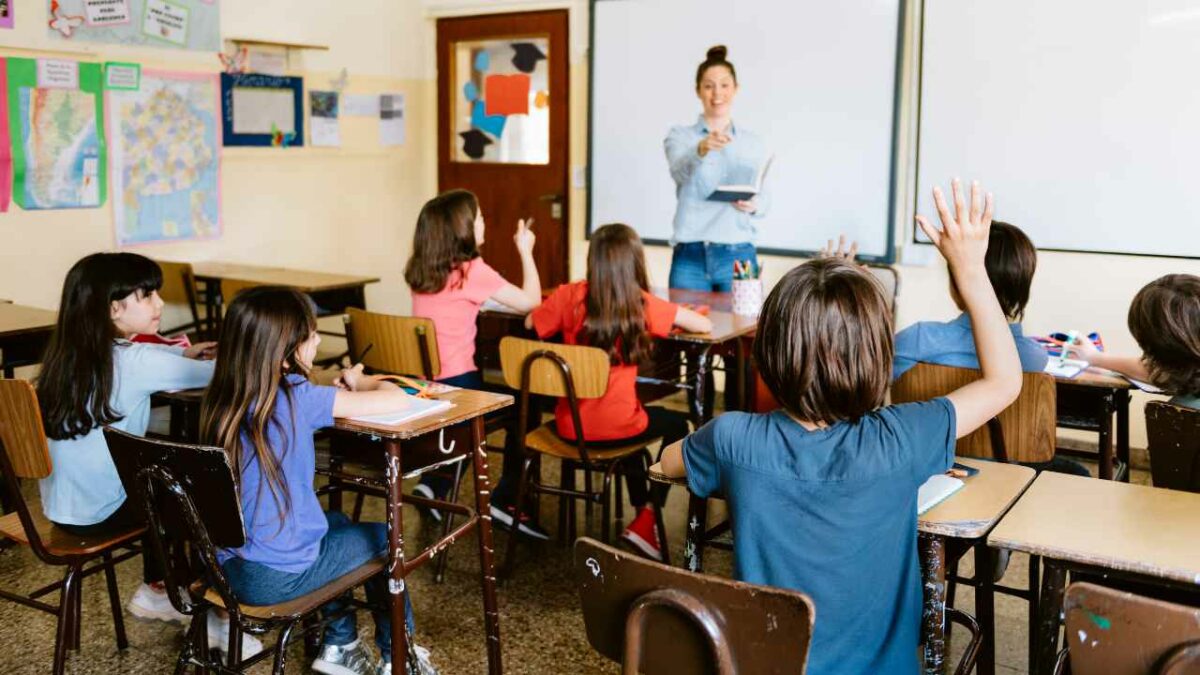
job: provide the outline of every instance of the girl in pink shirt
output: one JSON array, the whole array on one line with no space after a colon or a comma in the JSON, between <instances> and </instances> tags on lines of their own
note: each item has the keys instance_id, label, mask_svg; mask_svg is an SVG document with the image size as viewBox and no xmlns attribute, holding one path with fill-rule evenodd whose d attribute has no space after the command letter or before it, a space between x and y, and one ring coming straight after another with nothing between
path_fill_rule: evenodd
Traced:
<instances>
[{"instance_id":1,"label":"girl in pink shirt","mask_svg":"<svg viewBox=\"0 0 1200 675\"><path fill-rule=\"evenodd\" d=\"M474 361L477 316L483 303L490 298L525 315L541 303L541 286L533 255L535 236L529 227L533 222L519 221L514 239L522 264L522 283L520 287L507 281L482 259L479 249L485 238L485 223L474 194L465 190L451 190L426 202L419 216L414 236L413 251L405 269L405 278L412 291L413 315L433 319L441 369L435 379L456 386L474 389L484 389L484 382ZM449 491L449 481L442 477L427 474L415 490L417 494L442 497ZM502 479L494 493L494 501L501 502L502 509L492 509L503 513L511 498L509 486L513 482ZM527 534L543 536L524 523L520 529ZM520 461L519 457L505 466L514 465L519 473ZM438 521L442 516L434 510L428 514ZM518 432L506 434L515 443ZM534 414L529 417L536 424L541 415Z\"/></svg>"}]
</instances>

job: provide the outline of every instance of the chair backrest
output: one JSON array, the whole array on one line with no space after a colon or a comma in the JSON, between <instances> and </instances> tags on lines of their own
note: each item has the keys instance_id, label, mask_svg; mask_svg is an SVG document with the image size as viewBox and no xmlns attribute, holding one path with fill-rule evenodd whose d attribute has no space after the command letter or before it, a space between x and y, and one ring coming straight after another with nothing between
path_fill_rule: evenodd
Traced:
<instances>
[{"instance_id":1,"label":"chair backrest","mask_svg":"<svg viewBox=\"0 0 1200 675\"><path fill-rule=\"evenodd\" d=\"M874 263L868 263L864 265L871 274L882 284L889 307L894 317L897 309L897 300L900 289L900 279L898 271L893 266Z\"/></svg>"},{"instance_id":2,"label":"chair backrest","mask_svg":"<svg viewBox=\"0 0 1200 675\"><path fill-rule=\"evenodd\" d=\"M1015 462L1035 463L1048 462L1054 457L1056 442L1056 385L1053 377L1046 373L1024 373L1021 392L1016 401L997 416L994 422L957 441L957 455ZM893 383L891 393L892 403L899 403L929 400L946 395L982 377L981 371L928 364L918 364Z\"/></svg>"},{"instance_id":3,"label":"chair backrest","mask_svg":"<svg viewBox=\"0 0 1200 675\"><path fill-rule=\"evenodd\" d=\"M17 379L0 379L0 439L10 464L13 476L22 479L41 479L50 475L52 467L36 392L31 382Z\"/></svg>"},{"instance_id":4,"label":"chair backrest","mask_svg":"<svg viewBox=\"0 0 1200 675\"><path fill-rule=\"evenodd\" d=\"M1146 404L1145 411L1152 481L1154 486L1200 493L1200 411L1159 401L1153 401Z\"/></svg>"},{"instance_id":5,"label":"chair backrest","mask_svg":"<svg viewBox=\"0 0 1200 675\"><path fill-rule=\"evenodd\" d=\"M162 271L163 283L158 293L165 303L185 305L189 310L193 322L181 328L187 328L193 326L199 327L200 321L194 272L191 263L155 260ZM169 330L164 333L176 332Z\"/></svg>"},{"instance_id":6,"label":"chair backrest","mask_svg":"<svg viewBox=\"0 0 1200 675\"><path fill-rule=\"evenodd\" d=\"M1072 675L1181 675L1200 672L1200 622L1196 608L1153 599L1087 583L1073 583L1068 588L1064 598L1067 644Z\"/></svg>"},{"instance_id":7,"label":"chair backrest","mask_svg":"<svg viewBox=\"0 0 1200 675\"><path fill-rule=\"evenodd\" d=\"M370 344L372 349L361 359L365 366L375 371L433 379L440 373L440 358L437 346L435 325L431 319L425 318L388 315L348 307L344 319L351 358L356 360Z\"/></svg>"},{"instance_id":8,"label":"chair backrest","mask_svg":"<svg viewBox=\"0 0 1200 675\"><path fill-rule=\"evenodd\" d=\"M576 345L565 345L518 338L509 336L501 339L500 346L501 364L506 384L511 388L521 390L526 361L533 357L529 370L528 390L529 394L559 397L568 397L567 385L568 376L573 385L575 397L582 399L599 398L607 391L610 362L608 354L599 348Z\"/></svg>"},{"instance_id":9,"label":"chair backrest","mask_svg":"<svg viewBox=\"0 0 1200 675\"><path fill-rule=\"evenodd\" d=\"M258 282L237 280L238 279L220 279L221 296L224 306L227 308L230 302L235 298L237 294L244 290L262 285L264 285Z\"/></svg>"},{"instance_id":10,"label":"chair backrest","mask_svg":"<svg viewBox=\"0 0 1200 675\"><path fill-rule=\"evenodd\" d=\"M576 540L574 562L589 643L601 654L624 665L624 673L786 673L804 673L815 615L810 597L797 591L760 586L691 572L650 561L586 537Z\"/></svg>"}]
</instances>

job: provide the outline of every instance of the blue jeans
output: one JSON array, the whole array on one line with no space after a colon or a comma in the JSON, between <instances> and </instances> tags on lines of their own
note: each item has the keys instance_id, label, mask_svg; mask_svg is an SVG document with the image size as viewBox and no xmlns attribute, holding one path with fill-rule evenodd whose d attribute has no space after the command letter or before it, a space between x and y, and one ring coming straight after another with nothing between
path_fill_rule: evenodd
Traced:
<instances>
[{"instance_id":1,"label":"blue jeans","mask_svg":"<svg viewBox=\"0 0 1200 675\"><path fill-rule=\"evenodd\" d=\"M318 557L306 571L298 573L283 572L262 564L235 557L223 563L223 570L232 588L240 600L250 605L268 605L286 601L310 593L378 556L387 554L387 531L384 523L354 523L342 512L325 512L329 528L322 540ZM326 625L323 644L339 646L349 644L357 640L356 615L351 613ZM374 612L376 643L385 661L391 661L391 629L390 612ZM387 579L383 572L366 581L365 588L369 601L386 607L388 602ZM322 607L322 613L327 616L342 609L346 604L338 599ZM411 604L406 589L405 594L406 621L409 631L414 630Z\"/></svg>"},{"instance_id":2,"label":"blue jeans","mask_svg":"<svg viewBox=\"0 0 1200 675\"><path fill-rule=\"evenodd\" d=\"M732 287L734 261L752 261L757 264L756 249L752 243L725 244L699 242L676 243L673 250L669 281L669 288L676 289L729 292Z\"/></svg>"}]
</instances>

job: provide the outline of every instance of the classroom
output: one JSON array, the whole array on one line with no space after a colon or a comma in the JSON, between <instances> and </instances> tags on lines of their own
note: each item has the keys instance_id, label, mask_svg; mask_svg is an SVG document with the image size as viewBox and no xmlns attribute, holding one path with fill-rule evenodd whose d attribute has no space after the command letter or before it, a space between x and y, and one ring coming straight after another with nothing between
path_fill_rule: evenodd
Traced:
<instances>
[{"instance_id":1,"label":"classroom","mask_svg":"<svg viewBox=\"0 0 1200 675\"><path fill-rule=\"evenodd\" d=\"M1200 674L1200 276L1199 91L1180 79L1180 65L1200 59L1200 6L1193 0L1093 4L1084 0L737 0L0 0L0 632L0 673L435 673Z\"/></svg>"}]
</instances>

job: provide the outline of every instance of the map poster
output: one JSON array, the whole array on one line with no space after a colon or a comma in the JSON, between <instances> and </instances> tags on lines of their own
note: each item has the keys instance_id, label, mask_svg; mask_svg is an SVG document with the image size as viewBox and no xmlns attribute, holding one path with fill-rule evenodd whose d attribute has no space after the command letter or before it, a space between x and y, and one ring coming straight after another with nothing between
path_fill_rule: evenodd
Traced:
<instances>
[{"instance_id":1,"label":"map poster","mask_svg":"<svg viewBox=\"0 0 1200 675\"><path fill-rule=\"evenodd\" d=\"M103 126L102 69L99 63L78 63L79 89L38 88L38 69L35 59L9 58L7 65L7 93L13 169L13 198L23 209L53 209L98 207L105 201L107 189L106 146Z\"/></svg>"},{"instance_id":2,"label":"map poster","mask_svg":"<svg viewBox=\"0 0 1200 675\"><path fill-rule=\"evenodd\" d=\"M49 7L50 25L47 29L51 40L99 42L138 46L213 52L222 51L220 28L220 0L42 0ZM55 27L60 20L75 24L74 30L62 31Z\"/></svg>"},{"instance_id":3,"label":"map poster","mask_svg":"<svg viewBox=\"0 0 1200 675\"><path fill-rule=\"evenodd\" d=\"M115 235L117 246L217 237L221 230L220 152L222 131L219 80L216 74L184 73L144 70L137 90L109 90L107 102Z\"/></svg>"}]
</instances>

